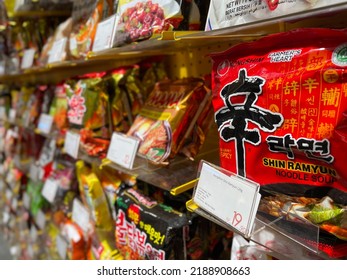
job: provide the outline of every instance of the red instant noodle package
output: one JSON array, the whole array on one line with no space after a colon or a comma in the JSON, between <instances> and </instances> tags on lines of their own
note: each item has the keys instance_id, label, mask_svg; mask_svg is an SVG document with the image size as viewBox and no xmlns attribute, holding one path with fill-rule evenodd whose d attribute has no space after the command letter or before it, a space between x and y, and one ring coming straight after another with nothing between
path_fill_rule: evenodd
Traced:
<instances>
[{"instance_id":1,"label":"red instant noodle package","mask_svg":"<svg viewBox=\"0 0 347 280\"><path fill-rule=\"evenodd\" d=\"M283 212L295 214L320 228L320 237L317 246L331 257L339 257L347 255L347 217L346 213L347 197L347 174L346 169L347 153L344 152L347 147L347 121L346 117L347 107L347 30L314 29L308 28L271 35L254 42L239 44L222 53L212 54L213 64L212 86L213 90L213 103L220 141L220 154L221 166L237 174L248 178L260 184L262 197L258 213L272 217L280 216ZM308 239L297 222L287 221L294 223L290 227L299 239L312 243L318 241Z\"/></svg>"},{"instance_id":2,"label":"red instant noodle package","mask_svg":"<svg viewBox=\"0 0 347 280\"><path fill-rule=\"evenodd\" d=\"M181 149L193 132L194 127L201 114L204 110L211 95L209 90L205 87L203 79L197 78L186 78L174 81L166 80L157 83L145 103L129 130L127 134L136 137L140 140L140 144L138 152L139 155L146 158L152 163L161 164L166 163L167 160L174 157Z\"/></svg>"}]
</instances>

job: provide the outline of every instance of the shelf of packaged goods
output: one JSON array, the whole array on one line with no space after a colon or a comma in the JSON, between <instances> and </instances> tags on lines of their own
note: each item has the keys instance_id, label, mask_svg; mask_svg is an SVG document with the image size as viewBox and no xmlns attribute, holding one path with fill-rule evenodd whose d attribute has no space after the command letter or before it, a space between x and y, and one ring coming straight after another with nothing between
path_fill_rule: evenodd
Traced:
<instances>
[{"instance_id":1,"label":"shelf of packaged goods","mask_svg":"<svg viewBox=\"0 0 347 280\"><path fill-rule=\"evenodd\" d=\"M199 154L192 160L180 155L176 155L174 159L167 165L164 166L151 164L144 158L137 156L134 163L134 167L132 169L128 169L114 163L107 159L102 160L98 158L88 156L80 150L77 158L89 163L98 165L99 167L108 166L121 172L135 176L139 180L146 183L170 192L173 196L194 188L200 160L205 160L217 164L219 163L217 138L211 135L206 140Z\"/></svg>"},{"instance_id":2,"label":"shelf of packaged goods","mask_svg":"<svg viewBox=\"0 0 347 280\"><path fill-rule=\"evenodd\" d=\"M186 202L186 207L189 211L197 214L227 229L244 237L257 245L261 246L261 250L265 249L267 254L279 259L308 260L336 259L341 258L338 252L333 255L329 255L323 251L324 246L328 249L329 245L319 245L319 240L321 233L318 226L311 224L307 222L303 222L301 230L296 228L296 235L293 230L288 227L288 214L284 213L282 217L272 218L258 211L255 218L250 237L246 237L230 225L220 220L206 211L202 209L192 199ZM290 214L291 218L301 219L296 216L294 217Z\"/></svg>"}]
</instances>

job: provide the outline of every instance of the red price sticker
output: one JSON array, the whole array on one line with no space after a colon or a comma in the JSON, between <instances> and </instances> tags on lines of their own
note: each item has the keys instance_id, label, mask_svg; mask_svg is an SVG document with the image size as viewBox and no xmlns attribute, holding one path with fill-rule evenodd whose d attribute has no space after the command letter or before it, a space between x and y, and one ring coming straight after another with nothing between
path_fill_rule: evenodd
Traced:
<instances>
[{"instance_id":1,"label":"red price sticker","mask_svg":"<svg viewBox=\"0 0 347 280\"><path fill-rule=\"evenodd\" d=\"M193 200L198 206L245 235L249 235L251 229L254 221L259 202L260 197L258 184L252 182L241 178L236 175L230 176L223 172L206 163L203 163L200 172L200 176L194 194Z\"/></svg>"}]
</instances>

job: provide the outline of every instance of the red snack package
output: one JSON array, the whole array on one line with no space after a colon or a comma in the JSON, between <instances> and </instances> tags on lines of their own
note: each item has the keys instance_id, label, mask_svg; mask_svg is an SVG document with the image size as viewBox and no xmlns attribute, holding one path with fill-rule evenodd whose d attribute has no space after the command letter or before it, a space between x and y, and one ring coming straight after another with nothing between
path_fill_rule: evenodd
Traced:
<instances>
[{"instance_id":1,"label":"red snack package","mask_svg":"<svg viewBox=\"0 0 347 280\"><path fill-rule=\"evenodd\" d=\"M346 122L345 113L347 108L346 81L345 70L347 66L345 55L347 51L347 30L313 29L299 29L293 31L271 35L255 42L240 44L222 53L212 55L213 61L213 102L220 141L220 158L222 167L259 183L264 196L277 193L293 196L292 205L298 201L295 197L305 197L318 198L313 202L302 202L302 206L310 209L307 213L297 209L292 211L342 239L347 239L345 207L347 203L347 191L345 163L347 159L347 154L342 152L346 147ZM346 250L342 251L337 249L347 244L334 239L330 244L336 249L326 251L329 255L338 256L347 254ZM328 197L334 200L330 206L322 202ZM338 235L336 229L329 231L330 225L339 227Z\"/></svg>"}]
</instances>

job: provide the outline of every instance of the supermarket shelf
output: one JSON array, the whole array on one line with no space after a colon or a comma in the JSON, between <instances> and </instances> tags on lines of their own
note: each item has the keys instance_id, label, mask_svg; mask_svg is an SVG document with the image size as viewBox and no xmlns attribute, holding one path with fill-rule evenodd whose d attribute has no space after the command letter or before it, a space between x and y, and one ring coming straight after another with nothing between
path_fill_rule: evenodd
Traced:
<instances>
[{"instance_id":1,"label":"supermarket shelf","mask_svg":"<svg viewBox=\"0 0 347 280\"><path fill-rule=\"evenodd\" d=\"M282 259L304 260L308 259L312 260L333 259L318 248L317 242L305 242L305 238L312 240L318 240L320 232L318 227L313 225L307 225L300 235L295 236L289 231L288 231L281 225L287 221L285 216L272 220L265 218L258 212L255 219L252 232L250 238L246 238L255 243L268 250L267 254L271 255L276 258ZM186 207L189 211L197 214L231 231L243 236L244 235L233 228L233 227L221 221L199 207L193 200L186 201Z\"/></svg>"},{"instance_id":2,"label":"supermarket shelf","mask_svg":"<svg viewBox=\"0 0 347 280\"><path fill-rule=\"evenodd\" d=\"M67 17L71 15L72 10L51 10L37 9L39 10L23 11L16 11L8 16L12 19L29 19L38 18L57 17Z\"/></svg>"}]
</instances>

